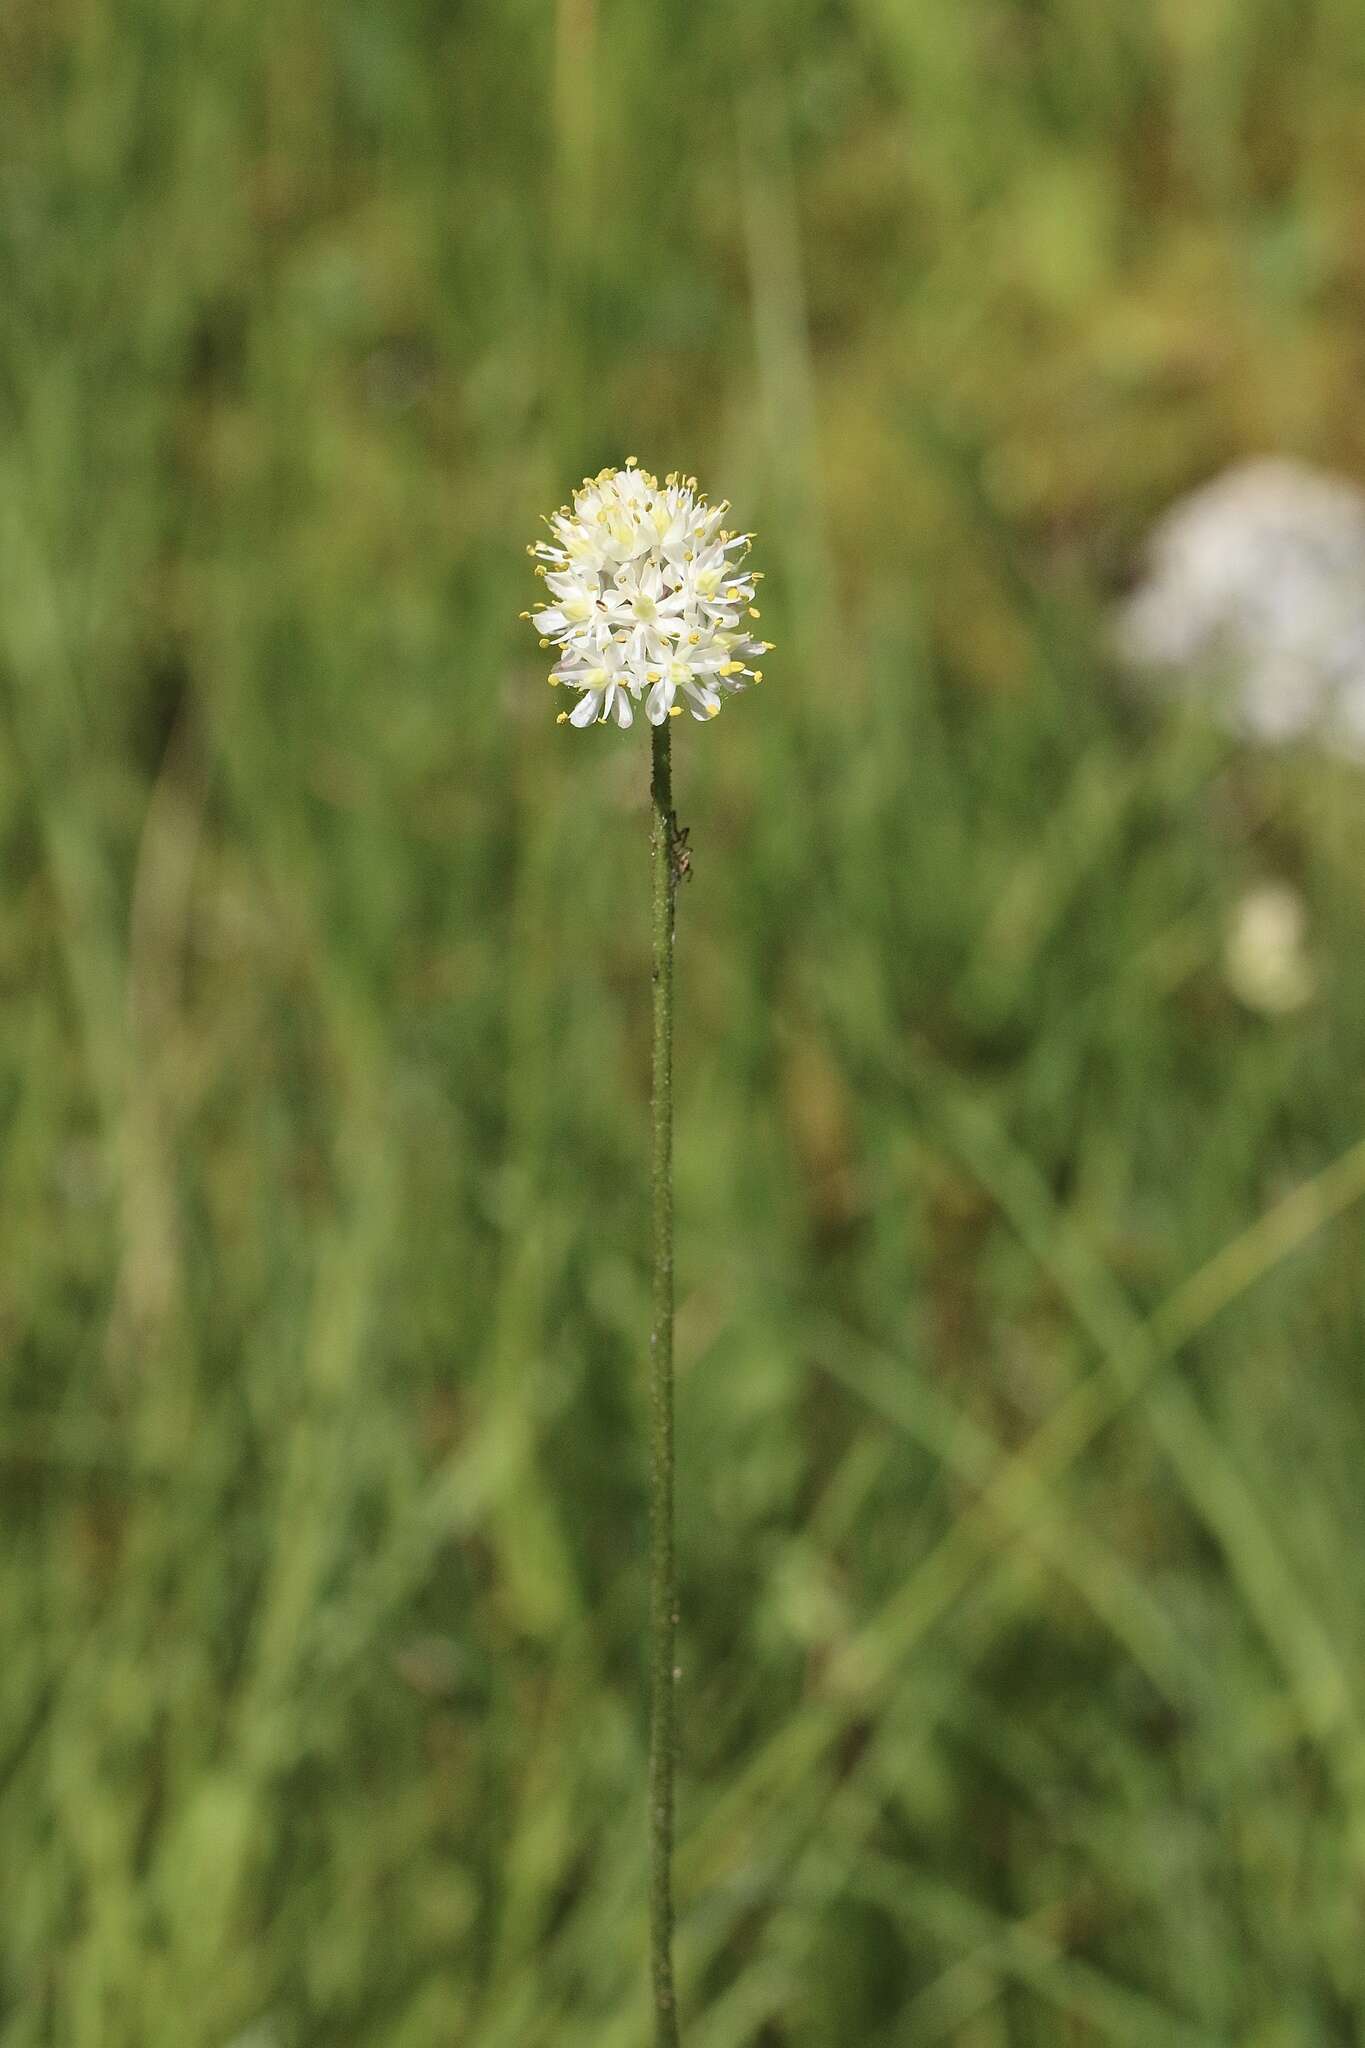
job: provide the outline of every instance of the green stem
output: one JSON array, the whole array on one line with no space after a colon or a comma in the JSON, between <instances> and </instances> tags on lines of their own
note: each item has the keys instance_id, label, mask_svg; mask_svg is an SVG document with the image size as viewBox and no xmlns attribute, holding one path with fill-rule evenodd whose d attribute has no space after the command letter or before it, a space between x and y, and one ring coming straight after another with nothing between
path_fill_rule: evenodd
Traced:
<instances>
[{"instance_id":1,"label":"green stem","mask_svg":"<svg viewBox=\"0 0 1365 2048\"><path fill-rule=\"evenodd\" d=\"M651 1662L649 1802L651 1859L650 1904L651 1967L657 2048L676 2048L678 2033L672 1959L673 1909L672 1884L675 1730L675 1644L677 1621L674 1531L673 1327L674 1315L672 1143L673 942L676 882L669 720L652 728L652 938L653 1008L652 1180L653 1270L650 1392L651 1480L650 1549L650 1628Z\"/></svg>"}]
</instances>

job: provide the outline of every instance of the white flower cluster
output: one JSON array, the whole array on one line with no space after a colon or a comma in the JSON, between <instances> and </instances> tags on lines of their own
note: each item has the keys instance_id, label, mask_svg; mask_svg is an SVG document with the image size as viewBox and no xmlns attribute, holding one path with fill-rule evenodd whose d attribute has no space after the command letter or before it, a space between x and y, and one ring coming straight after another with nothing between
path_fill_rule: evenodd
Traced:
<instances>
[{"instance_id":1,"label":"white flower cluster","mask_svg":"<svg viewBox=\"0 0 1365 2048\"><path fill-rule=\"evenodd\" d=\"M1149 574L1116 618L1118 651L1130 665L1166 688L1205 697L1245 736L1268 745L1311 737L1348 758L1365 761L1365 491L1348 481L1281 458L1263 458L1240 464L1176 503L1159 522L1148 545Z\"/></svg>"},{"instance_id":2,"label":"white flower cluster","mask_svg":"<svg viewBox=\"0 0 1365 2048\"><path fill-rule=\"evenodd\" d=\"M1303 898L1287 883L1272 881L1258 884L1241 897L1230 920L1223 949L1224 975L1235 996L1248 1008L1272 1015L1287 1014L1304 1006L1315 993L1316 980L1307 947L1307 911Z\"/></svg>"},{"instance_id":3,"label":"white flower cluster","mask_svg":"<svg viewBox=\"0 0 1365 2048\"><path fill-rule=\"evenodd\" d=\"M663 486L631 458L621 470L604 469L576 492L572 502L547 521L552 537L530 548L553 603L526 616L558 654L548 680L580 692L573 710L558 717L579 727L612 718L627 728L642 698L647 718L656 726L685 706L698 721L715 716L725 695L762 680L762 670L748 665L772 645L752 636L756 574L744 566L751 536L724 526L728 504L710 505L693 479L670 473Z\"/></svg>"}]
</instances>

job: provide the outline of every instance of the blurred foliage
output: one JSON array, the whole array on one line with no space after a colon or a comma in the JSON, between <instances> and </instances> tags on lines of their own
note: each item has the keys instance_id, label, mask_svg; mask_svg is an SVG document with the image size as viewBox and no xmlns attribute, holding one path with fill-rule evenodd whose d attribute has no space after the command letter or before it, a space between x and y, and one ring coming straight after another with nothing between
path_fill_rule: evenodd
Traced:
<instances>
[{"instance_id":1,"label":"blurred foliage","mask_svg":"<svg viewBox=\"0 0 1365 2048\"><path fill-rule=\"evenodd\" d=\"M0 2048L636 2048L644 2042L641 1334L645 1328L646 832L641 734L558 732L521 610L536 516L602 460L689 467L758 526L775 655L763 690L680 740L678 785L696 856L680 927L680 1461L684 1663L680 1962L692 2048L1094 2043L1310 2048L1365 2040L1365 1521L1362 831L1357 777L1309 757L1251 758L1179 719L1159 727L1111 686L1100 621L1154 509L1237 453L1265 447L1365 467L1365 14L1356 0L792 0L253 6L246 0L9 0L0 135L0 1489ZM1231 906L1268 875L1303 891L1320 993L1283 1020L1239 1009L1219 966Z\"/></svg>"}]
</instances>

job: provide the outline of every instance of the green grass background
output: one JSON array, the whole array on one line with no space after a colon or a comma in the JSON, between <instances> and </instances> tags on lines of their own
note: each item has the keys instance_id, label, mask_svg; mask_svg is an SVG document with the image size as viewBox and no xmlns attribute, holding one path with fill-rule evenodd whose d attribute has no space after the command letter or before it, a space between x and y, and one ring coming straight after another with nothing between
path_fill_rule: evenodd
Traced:
<instances>
[{"instance_id":1,"label":"green grass background","mask_svg":"<svg viewBox=\"0 0 1365 2048\"><path fill-rule=\"evenodd\" d=\"M676 729L676 787L696 856L679 926L681 1969L688 2048L1319 2048L1365 2040L1365 889L1360 777L1310 756L1257 757L1115 690L1101 620L1155 511L1228 460L1265 448L1365 469L1365 14L1357 0L569 0L343 1L10 0L0 17L0 1615L0 2048L643 2048L647 753L641 733L561 731L522 609L537 516L605 460L691 469L760 533L768 680L710 727ZM1239 1008L1219 964L1230 906L1268 875L1306 896L1318 995L1282 1021Z\"/></svg>"}]
</instances>

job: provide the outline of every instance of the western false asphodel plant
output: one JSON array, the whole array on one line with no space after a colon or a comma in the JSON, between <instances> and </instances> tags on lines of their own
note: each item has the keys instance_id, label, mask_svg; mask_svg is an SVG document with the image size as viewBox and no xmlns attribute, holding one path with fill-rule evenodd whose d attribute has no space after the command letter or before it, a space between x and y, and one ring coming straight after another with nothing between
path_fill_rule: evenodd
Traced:
<instances>
[{"instance_id":1,"label":"western false asphodel plant","mask_svg":"<svg viewBox=\"0 0 1365 2048\"><path fill-rule=\"evenodd\" d=\"M712 506L693 478L671 473L662 484L633 459L585 480L570 502L547 521L550 536L531 547L548 601L528 617L556 656L548 681L574 694L573 709L559 712L559 722L582 728L612 720L627 729L641 706L651 727L653 1064L652 1113L652 1327L650 1345L650 1747L649 1751L650 1951L657 2048L675 2048L678 2036L672 1956L672 1866L677 1604L674 1543L672 1074L674 913L677 881L691 869L686 834L679 830L671 796L670 722L685 709L700 723L715 717L725 698L763 679L754 663L771 645L754 636L756 574L745 565L751 536L727 526L727 502Z\"/></svg>"}]
</instances>

